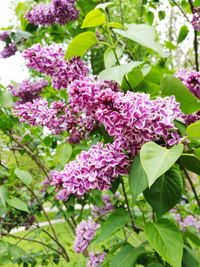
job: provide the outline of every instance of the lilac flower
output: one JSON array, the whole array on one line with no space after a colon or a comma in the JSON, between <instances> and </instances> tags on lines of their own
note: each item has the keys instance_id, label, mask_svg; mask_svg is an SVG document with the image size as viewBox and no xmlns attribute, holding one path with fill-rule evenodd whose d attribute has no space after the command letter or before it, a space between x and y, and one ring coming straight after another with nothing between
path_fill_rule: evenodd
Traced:
<instances>
[{"instance_id":1,"label":"lilac flower","mask_svg":"<svg viewBox=\"0 0 200 267\"><path fill-rule=\"evenodd\" d=\"M65 117L63 114L59 115L59 113L63 110L56 108L55 107L55 103L52 103L50 107L48 107L48 102L44 100L40 99L33 99L32 102L20 103L16 104L14 107L14 112L17 117L20 117L20 121L23 122L27 122L31 125L36 126L40 125L44 127L45 126L51 131L56 134L60 133L64 129L66 129L66 122ZM64 107L64 104L59 104Z\"/></svg>"},{"instance_id":2,"label":"lilac flower","mask_svg":"<svg viewBox=\"0 0 200 267\"><path fill-rule=\"evenodd\" d=\"M180 70L175 76L180 79L183 83L196 97L200 99L200 72L195 71L191 71L191 72L184 70Z\"/></svg>"},{"instance_id":3,"label":"lilac flower","mask_svg":"<svg viewBox=\"0 0 200 267\"><path fill-rule=\"evenodd\" d=\"M40 5L38 5L30 11L29 11L25 14L25 18L31 23L37 25L47 26L52 24L55 22L55 18L54 11L52 5L38 4Z\"/></svg>"},{"instance_id":4,"label":"lilac flower","mask_svg":"<svg viewBox=\"0 0 200 267\"><path fill-rule=\"evenodd\" d=\"M7 31L3 31L1 32L0 33L0 41L4 41L9 37L9 33Z\"/></svg>"},{"instance_id":5,"label":"lilac flower","mask_svg":"<svg viewBox=\"0 0 200 267\"><path fill-rule=\"evenodd\" d=\"M55 22L59 24L63 25L70 21L73 21L77 19L79 15L79 11L75 8L75 0L52 0L52 5L54 13L55 18Z\"/></svg>"},{"instance_id":6,"label":"lilac flower","mask_svg":"<svg viewBox=\"0 0 200 267\"><path fill-rule=\"evenodd\" d=\"M94 206L92 208L92 216L97 217L101 215L105 214L113 210L113 206L109 195L104 195L103 194L102 199L104 203L104 206L99 208L100 207Z\"/></svg>"},{"instance_id":7,"label":"lilac flower","mask_svg":"<svg viewBox=\"0 0 200 267\"><path fill-rule=\"evenodd\" d=\"M179 225L182 231L186 230L186 228L191 226L195 227L199 232L200 230L200 218L198 217L194 217L196 216L189 215L184 218L181 218L181 215L179 213L175 213L172 211L175 215L175 219L176 221Z\"/></svg>"},{"instance_id":8,"label":"lilac flower","mask_svg":"<svg viewBox=\"0 0 200 267\"><path fill-rule=\"evenodd\" d=\"M32 102L34 98L35 99L38 98L41 92L42 88L46 87L48 85L48 81L44 80L43 80L36 82L32 82L28 80L24 80L18 87L15 87L12 85L9 86L9 89L13 95L14 96L21 98L19 103Z\"/></svg>"},{"instance_id":9,"label":"lilac flower","mask_svg":"<svg viewBox=\"0 0 200 267\"><path fill-rule=\"evenodd\" d=\"M194 29L194 30L199 31L200 31L200 7L197 7L193 9L193 15L192 22L191 22Z\"/></svg>"},{"instance_id":10,"label":"lilac flower","mask_svg":"<svg viewBox=\"0 0 200 267\"><path fill-rule=\"evenodd\" d=\"M53 171L50 176L51 181L50 184L56 186L56 192L57 190L60 199L62 195L64 201L72 194L77 196L81 196L93 189L102 190L106 190L111 187L111 183L115 180L118 175L127 175L127 169L130 163L128 158L115 143L104 145L100 143L93 146L87 151L83 151L77 158L66 165L63 171L59 172L57 171Z\"/></svg>"},{"instance_id":11,"label":"lilac flower","mask_svg":"<svg viewBox=\"0 0 200 267\"><path fill-rule=\"evenodd\" d=\"M104 261L106 254L105 252L101 253L97 253L99 254L92 252L89 253L89 258L87 262L87 267L96 267L100 266L100 264Z\"/></svg>"},{"instance_id":12,"label":"lilac flower","mask_svg":"<svg viewBox=\"0 0 200 267\"><path fill-rule=\"evenodd\" d=\"M90 241L93 239L97 229L101 226L92 220L90 219L86 221L85 220L81 221L81 223L77 225L76 232L76 237L74 243L74 249L76 253L80 253L84 251L89 245Z\"/></svg>"},{"instance_id":13,"label":"lilac flower","mask_svg":"<svg viewBox=\"0 0 200 267\"><path fill-rule=\"evenodd\" d=\"M98 120L103 124L110 135L113 136L118 144L130 151L132 155L135 155L144 143L151 140L155 141L161 138L166 140L174 138L169 134L176 129L175 128L173 123L174 119L181 115L181 112L178 104L173 96L169 97L163 99L159 97L154 100L150 100L150 96L146 94L140 93L127 92L126 95L120 92L114 93L108 89L103 91L99 95L97 100L98 104L98 108L96 114ZM178 143L178 139L176 135L176 139Z\"/></svg>"},{"instance_id":14,"label":"lilac flower","mask_svg":"<svg viewBox=\"0 0 200 267\"><path fill-rule=\"evenodd\" d=\"M72 82L77 79L81 76L86 76L88 73L88 69L80 58L74 58L69 61L64 60L64 53L62 48L54 45L42 47L39 43L29 48L22 53L26 61L27 66L47 75L51 75L53 85L55 89L66 88Z\"/></svg>"},{"instance_id":15,"label":"lilac flower","mask_svg":"<svg viewBox=\"0 0 200 267\"><path fill-rule=\"evenodd\" d=\"M13 43L9 43L11 44L6 45L0 53L0 58L7 58L12 56L15 55L16 51L17 53L17 48L15 44Z\"/></svg>"},{"instance_id":16,"label":"lilac flower","mask_svg":"<svg viewBox=\"0 0 200 267\"><path fill-rule=\"evenodd\" d=\"M57 23L63 25L70 21L73 21L77 19L79 15L79 11L76 9L74 0L52 0L52 2L51 3L47 5L43 4L38 5L30 11L25 14L25 18L27 18L30 23L37 25L47 26L50 25Z\"/></svg>"}]
</instances>

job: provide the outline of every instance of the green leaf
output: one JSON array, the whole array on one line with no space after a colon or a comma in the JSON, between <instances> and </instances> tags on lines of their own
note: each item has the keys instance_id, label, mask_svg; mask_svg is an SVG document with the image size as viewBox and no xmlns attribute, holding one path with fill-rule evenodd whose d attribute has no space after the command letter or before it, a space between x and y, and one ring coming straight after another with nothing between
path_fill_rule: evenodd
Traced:
<instances>
[{"instance_id":1,"label":"green leaf","mask_svg":"<svg viewBox=\"0 0 200 267\"><path fill-rule=\"evenodd\" d=\"M129 215L127 211L121 208L120 208L116 210L111 214L110 215L103 224L103 225L100 230L99 235L98 235L96 240L95 243L98 243L103 241L108 238L115 233L118 229L122 228L125 224L127 224L129 219Z\"/></svg>"},{"instance_id":2,"label":"green leaf","mask_svg":"<svg viewBox=\"0 0 200 267\"><path fill-rule=\"evenodd\" d=\"M188 229L187 228L184 232L184 238L186 239L190 239L188 240L192 241L192 243L199 247L200 247L200 233L195 233L191 231Z\"/></svg>"},{"instance_id":3,"label":"green leaf","mask_svg":"<svg viewBox=\"0 0 200 267\"><path fill-rule=\"evenodd\" d=\"M147 175L149 183L149 187L150 186L154 183L156 179L166 172L177 160L181 155L183 150L183 144L179 144L175 146L170 149L160 146L157 144L153 142L146 142L142 147L140 151L140 159L143 167Z\"/></svg>"},{"instance_id":4,"label":"green leaf","mask_svg":"<svg viewBox=\"0 0 200 267\"><path fill-rule=\"evenodd\" d=\"M68 143L61 143L63 144L59 144L56 148L56 153L55 158L56 162L60 164L63 168L64 167L66 163L70 160L72 153L72 146Z\"/></svg>"},{"instance_id":5,"label":"green leaf","mask_svg":"<svg viewBox=\"0 0 200 267\"><path fill-rule=\"evenodd\" d=\"M109 2L104 2L106 3L101 3L96 6L95 8L98 9L103 9L104 10L109 6L113 5L115 3Z\"/></svg>"},{"instance_id":6,"label":"green leaf","mask_svg":"<svg viewBox=\"0 0 200 267\"><path fill-rule=\"evenodd\" d=\"M160 263L154 262L156 263L153 262L149 264L148 263L147 267L163 267L165 266Z\"/></svg>"},{"instance_id":7,"label":"green leaf","mask_svg":"<svg viewBox=\"0 0 200 267\"><path fill-rule=\"evenodd\" d=\"M99 78L103 80L113 80L121 84L123 79L124 75L131 71L132 69L143 63L144 62L136 61L134 62L130 62L130 63L118 66L113 66L115 67L108 68L104 70L99 74Z\"/></svg>"},{"instance_id":8,"label":"green leaf","mask_svg":"<svg viewBox=\"0 0 200 267\"><path fill-rule=\"evenodd\" d=\"M7 200L8 205L16 209L27 212L28 214L29 212L28 207L26 203L20 200L19 198L14 197L12 198Z\"/></svg>"},{"instance_id":9,"label":"green leaf","mask_svg":"<svg viewBox=\"0 0 200 267\"><path fill-rule=\"evenodd\" d=\"M183 154L180 158L179 160L181 164L182 165L187 169L199 175L200 175L200 160L193 154Z\"/></svg>"},{"instance_id":10,"label":"green leaf","mask_svg":"<svg viewBox=\"0 0 200 267\"><path fill-rule=\"evenodd\" d=\"M185 25L183 25L180 29L177 41L177 43L180 43L184 41L187 36L189 31L187 26Z\"/></svg>"},{"instance_id":11,"label":"green leaf","mask_svg":"<svg viewBox=\"0 0 200 267\"><path fill-rule=\"evenodd\" d=\"M185 245L184 248L183 255L182 266L185 267L200 267L200 260L197 254L195 254L195 253L189 246Z\"/></svg>"},{"instance_id":12,"label":"green leaf","mask_svg":"<svg viewBox=\"0 0 200 267\"><path fill-rule=\"evenodd\" d=\"M173 169L171 169L168 171L155 181L155 182L151 187L150 189L147 188L144 192L145 199L146 199L158 216L160 216L171 209L172 208L179 202L181 198L182 188L182 178L180 174L177 170Z\"/></svg>"},{"instance_id":13,"label":"green leaf","mask_svg":"<svg viewBox=\"0 0 200 267\"><path fill-rule=\"evenodd\" d=\"M165 19L166 15L166 12L164 11L159 11L158 14L159 20L161 20Z\"/></svg>"},{"instance_id":14,"label":"green leaf","mask_svg":"<svg viewBox=\"0 0 200 267\"><path fill-rule=\"evenodd\" d=\"M5 207L6 206L6 202L8 198L8 191L6 187L4 186L0 186L0 203Z\"/></svg>"},{"instance_id":15,"label":"green leaf","mask_svg":"<svg viewBox=\"0 0 200 267\"><path fill-rule=\"evenodd\" d=\"M117 60L116 60L112 47L111 49L110 47L106 49L104 53L104 64L106 69L113 66L114 65L115 65ZM124 49L123 48L123 47L118 46L115 50L116 53L118 58L120 58L122 54Z\"/></svg>"},{"instance_id":16,"label":"green leaf","mask_svg":"<svg viewBox=\"0 0 200 267\"><path fill-rule=\"evenodd\" d=\"M165 76L161 82L161 87L162 95L165 96L169 96L173 95L177 98L176 99L180 104L181 108L184 113L189 114L199 110L200 108L200 101L190 92L188 88L186 88L180 80L172 76Z\"/></svg>"},{"instance_id":17,"label":"green leaf","mask_svg":"<svg viewBox=\"0 0 200 267\"><path fill-rule=\"evenodd\" d=\"M181 267L182 256L183 252L183 240L182 235L178 228L174 223L167 219L160 219L155 223L147 223L145 226L144 230L148 240L150 244L163 259L165 261L166 261L174 267Z\"/></svg>"},{"instance_id":18,"label":"green leaf","mask_svg":"<svg viewBox=\"0 0 200 267\"><path fill-rule=\"evenodd\" d=\"M15 171L15 175L27 186L29 186L31 184L32 180L32 175L27 171L22 170L18 168L16 168Z\"/></svg>"},{"instance_id":19,"label":"green leaf","mask_svg":"<svg viewBox=\"0 0 200 267\"><path fill-rule=\"evenodd\" d=\"M125 28L126 26L127 30L122 30L116 29L113 31L138 43L143 46L151 49L158 53L163 57L165 57L165 53L164 53L160 44L156 41L155 32L153 27L147 24L125 24Z\"/></svg>"},{"instance_id":20,"label":"green leaf","mask_svg":"<svg viewBox=\"0 0 200 267\"><path fill-rule=\"evenodd\" d=\"M106 25L109 27L119 29L124 29L124 27L121 23L117 22L108 22Z\"/></svg>"},{"instance_id":21,"label":"green leaf","mask_svg":"<svg viewBox=\"0 0 200 267\"><path fill-rule=\"evenodd\" d=\"M0 91L0 106L3 107L8 107L12 106L13 102L13 99L11 93L7 91Z\"/></svg>"},{"instance_id":22,"label":"green leaf","mask_svg":"<svg viewBox=\"0 0 200 267\"><path fill-rule=\"evenodd\" d=\"M200 120L198 121L197 121L189 125L186 130L188 135L188 138L191 140L195 140L200 141Z\"/></svg>"},{"instance_id":23,"label":"green leaf","mask_svg":"<svg viewBox=\"0 0 200 267\"><path fill-rule=\"evenodd\" d=\"M95 9L93 10L88 13L87 14L83 21L81 28L85 28L94 27L101 25L104 23L105 23L106 19L105 14L98 9Z\"/></svg>"},{"instance_id":24,"label":"green leaf","mask_svg":"<svg viewBox=\"0 0 200 267\"><path fill-rule=\"evenodd\" d=\"M110 267L134 267L136 263L137 259L141 254L145 253L145 250L142 248L135 248L129 244L128 244L121 248L121 250L114 256L110 265Z\"/></svg>"},{"instance_id":25,"label":"green leaf","mask_svg":"<svg viewBox=\"0 0 200 267\"><path fill-rule=\"evenodd\" d=\"M132 71L127 74L127 78L129 82L129 83L131 86L131 88L135 88L140 84L144 77L143 78L143 74L141 70L137 69L133 69Z\"/></svg>"},{"instance_id":26,"label":"green leaf","mask_svg":"<svg viewBox=\"0 0 200 267\"><path fill-rule=\"evenodd\" d=\"M98 40L95 34L96 33L94 33L90 31L86 31L88 32L84 32L76 36L69 45L66 54L66 58L70 59L74 56L78 56L82 57L87 51L89 48L98 43Z\"/></svg>"},{"instance_id":27,"label":"green leaf","mask_svg":"<svg viewBox=\"0 0 200 267\"><path fill-rule=\"evenodd\" d=\"M129 184L132 197L134 203L141 192L142 193L148 186L148 179L146 174L142 166L139 155L138 155L136 156L135 156L129 172Z\"/></svg>"},{"instance_id":28,"label":"green leaf","mask_svg":"<svg viewBox=\"0 0 200 267\"><path fill-rule=\"evenodd\" d=\"M15 245L9 243L9 247L8 248L9 254L11 257L12 258L17 259L25 255L25 251L21 248L19 246Z\"/></svg>"}]
</instances>

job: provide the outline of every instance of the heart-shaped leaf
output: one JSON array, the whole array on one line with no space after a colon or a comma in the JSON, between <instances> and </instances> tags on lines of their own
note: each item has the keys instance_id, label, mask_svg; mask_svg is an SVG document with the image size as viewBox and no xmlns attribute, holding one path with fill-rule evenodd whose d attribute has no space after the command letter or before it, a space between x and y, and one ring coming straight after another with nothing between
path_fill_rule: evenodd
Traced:
<instances>
[{"instance_id":1,"label":"heart-shaped leaf","mask_svg":"<svg viewBox=\"0 0 200 267\"><path fill-rule=\"evenodd\" d=\"M146 173L148 178L149 186L150 186L154 183L156 179L166 172L177 160L181 155L183 150L183 144L179 144L175 146L170 149L168 149L157 144L153 142L146 142L142 147L140 153L140 159L143 167Z\"/></svg>"},{"instance_id":2,"label":"heart-shaped leaf","mask_svg":"<svg viewBox=\"0 0 200 267\"><path fill-rule=\"evenodd\" d=\"M163 259L164 260L174 267L181 267L181 264L183 252L183 238L181 233L177 226L174 223L167 219L160 219L155 223L147 223L145 226L144 230L148 240L150 244Z\"/></svg>"}]
</instances>

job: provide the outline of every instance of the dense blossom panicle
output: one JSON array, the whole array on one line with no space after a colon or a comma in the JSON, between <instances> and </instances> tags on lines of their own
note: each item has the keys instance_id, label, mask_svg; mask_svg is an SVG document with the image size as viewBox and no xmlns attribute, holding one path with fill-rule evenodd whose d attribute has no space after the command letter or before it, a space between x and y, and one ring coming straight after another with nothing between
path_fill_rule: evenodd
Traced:
<instances>
[{"instance_id":1,"label":"dense blossom panicle","mask_svg":"<svg viewBox=\"0 0 200 267\"><path fill-rule=\"evenodd\" d=\"M20 103L14 106L14 112L18 118L19 116L21 122L25 122L31 125L38 126L38 125L45 126L51 131L55 134L59 134L61 132L65 129L66 129L66 125L67 123L65 119L65 115L63 114L64 106L63 104L59 104L61 108L63 106L63 110L60 110L62 109L57 107L58 105L58 102L56 107L55 108L55 103L52 103L49 108L48 106L48 102L39 98L35 99L33 99L32 102Z\"/></svg>"},{"instance_id":2,"label":"dense blossom panicle","mask_svg":"<svg viewBox=\"0 0 200 267\"><path fill-rule=\"evenodd\" d=\"M179 225L182 230L184 230L188 227L191 226L195 227L199 232L200 230L200 218L198 217L192 216L194 215L189 215L184 218L181 218L181 215L179 213L175 213L175 219Z\"/></svg>"},{"instance_id":3,"label":"dense blossom panicle","mask_svg":"<svg viewBox=\"0 0 200 267\"><path fill-rule=\"evenodd\" d=\"M95 222L91 219L89 219L86 221L84 220L79 223L76 228L76 237L74 243L74 249L76 253L80 253L84 251L89 245L91 240L94 238L96 231L100 226L99 224Z\"/></svg>"},{"instance_id":4,"label":"dense blossom panicle","mask_svg":"<svg viewBox=\"0 0 200 267\"><path fill-rule=\"evenodd\" d=\"M103 262L105 258L106 254L105 252L101 253L97 253L99 254L92 252L91 253L90 251L89 256L87 263L87 267L99 267Z\"/></svg>"},{"instance_id":5,"label":"dense blossom panicle","mask_svg":"<svg viewBox=\"0 0 200 267\"><path fill-rule=\"evenodd\" d=\"M9 89L13 95L14 96L16 96L20 98L20 103L31 102L33 101L31 100L38 98L43 88L48 86L48 81L44 80L33 82L29 80L24 80L21 84L16 87L15 87L12 85L9 86Z\"/></svg>"},{"instance_id":6,"label":"dense blossom panicle","mask_svg":"<svg viewBox=\"0 0 200 267\"><path fill-rule=\"evenodd\" d=\"M193 14L192 23L193 27L196 31L200 31L200 7L197 7L193 9Z\"/></svg>"},{"instance_id":7,"label":"dense blossom panicle","mask_svg":"<svg viewBox=\"0 0 200 267\"><path fill-rule=\"evenodd\" d=\"M175 76L180 79L183 83L196 97L200 99L200 72L195 71L191 71L191 72L184 70L180 70Z\"/></svg>"},{"instance_id":8,"label":"dense blossom panicle","mask_svg":"<svg viewBox=\"0 0 200 267\"><path fill-rule=\"evenodd\" d=\"M1 32L0 33L0 41L4 41L9 37L9 33L7 31L3 31Z\"/></svg>"},{"instance_id":9,"label":"dense blossom panicle","mask_svg":"<svg viewBox=\"0 0 200 267\"><path fill-rule=\"evenodd\" d=\"M9 43L11 44L6 45L0 53L0 58L7 58L12 56L15 55L16 51L17 53L17 48L15 44L13 43Z\"/></svg>"},{"instance_id":10,"label":"dense blossom panicle","mask_svg":"<svg viewBox=\"0 0 200 267\"><path fill-rule=\"evenodd\" d=\"M70 21L73 21L77 19L79 15L79 11L76 9L75 4L75 0L51 0L53 1L49 4L40 4L35 7L30 11L25 14L25 18L27 18L29 22L36 25L40 25L47 26L56 23L63 25Z\"/></svg>"},{"instance_id":11,"label":"dense blossom panicle","mask_svg":"<svg viewBox=\"0 0 200 267\"><path fill-rule=\"evenodd\" d=\"M39 43L29 48L22 53L26 61L27 66L47 75L51 75L53 87L57 89L63 88L67 88L68 84L69 84L77 79L81 76L86 76L88 73L88 69L80 58L73 58L69 61L64 60L64 53L61 47L54 45L42 47Z\"/></svg>"},{"instance_id":12,"label":"dense blossom panicle","mask_svg":"<svg viewBox=\"0 0 200 267\"><path fill-rule=\"evenodd\" d=\"M101 207L93 206L92 209L91 213L93 217L97 217L101 215L105 214L113 210L113 205L111 201L110 196L106 194L107 195L103 195L102 198L104 204L103 207Z\"/></svg>"},{"instance_id":13,"label":"dense blossom panicle","mask_svg":"<svg viewBox=\"0 0 200 267\"><path fill-rule=\"evenodd\" d=\"M76 1L74 0L52 0L52 5L54 13L55 18L55 22L59 24L63 25L70 21L73 21L77 19L79 15L79 11L76 9L75 5Z\"/></svg>"},{"instance_id":14,"label":"dense blossom panicle","mask_svg":"<svg viewBox=\"0 0 200 267\"><path fill-rule=\"evenodd\" d=\"M148 141L163 138L164 140L173 139L170 132L175 130L173 122L181 113L178 104L173 96L169 97L163 99L159 97L154 100L150 100L150 96L143 93L138 93L128 92L124 94L120 92L114 93L109 89L102 91L98 98L98 108L96 114L98 120L103 124L110 135L113 136L120 147L120 143L126 149L130 150L132 154L136 154L141 147L141 145ZM176 136L177 143L179 141Z\"/></svg>"},{"instance_id":15,"label":"dense blossom panicle","mask_svg":"<svg viewBox=\"0 0 200 267\"><path fill-rule=\"evenodd\" d=\"M52 172L50 176L50 184L56 186L56 190L58 191L58 198L65 200L72 194L77 196L81 196L93 189L100 190L106 190L110 188L113 181L120 175L126 175L130 162L128 158L115 143L104 145L100 143L93 146L87 151L83 151L76 159L77 160L72 161L65 166L64 170L60 172L56 171Z\"/></svg>"},{"instance_id":16,"label":"dense blossom panicle","mask_svg":"<svg viewBox=\"0 0 200 267\"><path fill-rule=\"evenodd\" d=\"M83 76L73 82L68 88L69 102L74 111L78 112L80 111L84 112L83 111L87 114L95 116L96 111L98 104L96 100L101 91L105 90L109 88L113 92L115 92L119 91L119 87L117 83L109 81L107 81L95 80L89 77L83 77Z\"/></svg>"},{"instance_id":17,"label":"dense blossom panicle","mask_svg":"<svg viewBox=\"0 0 200 267\"><path fill-rule=\"evenodd\" d=\"M55 22L55 18L52 5L39 4L30 11L29 11L25 14L25 18L31 23L36 25L40 25L47 26L52 24Z\"/></svg>"}]
</instances>

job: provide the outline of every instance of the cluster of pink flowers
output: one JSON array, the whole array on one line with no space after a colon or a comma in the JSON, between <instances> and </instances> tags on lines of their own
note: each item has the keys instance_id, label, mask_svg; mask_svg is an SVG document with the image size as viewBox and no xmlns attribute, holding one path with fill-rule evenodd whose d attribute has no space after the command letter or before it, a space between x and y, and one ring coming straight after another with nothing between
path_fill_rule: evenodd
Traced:
<instances>
[{"instance_id":1,"label":"cluster of pink flowers","mask_svg":"<svg viewBox=\"0 0 200 267\"><path fill-rule=\"evenodd\" d=\"M93 217L97 217L107 213L113 210L113 205L111 201L110 196L106 194L107 195L103 195L102 198L104 204L102 208L101 206L100 208L96 206L93 206L92 209L91 213Z\"/></svg>"},{"instance_id":2,"label":"cluster of pink flowers","mask_svg":"<svg viewBox=\"0 0 200 267\"><path fill-rule=\"evenodd\" d=\"M46 26L57 23L63 25L70 21L73 21L77 19L79 15L79 11L76 9L75 4L75 0L52 0L52 2L51 3L47 5L43 4L38 5L30 11L26 13L25 18L27 18L30 23L37 25L41 25Z\"/></svg>"},{"instance_id":3,"label":"cluster of pink flowers","mask_svg":"<svg viewBox=\"0 0 200 267\"><path fill-rule=\"evenodd\" d=\"M17 48L15 44L16 43L10 43L6 45L0 53L0 58L7 58L12 56L15 55L16 51L17 53Z\"/></svg>"},{"instance_id":4,"label":"cluster of pink flowers","mask_svg":"<svg viewBox=\"0 0 200 267\"><path fill-rule=\"evenodd\" d=\"M200 31L200 7L197 7L193 9L193 14L192 23L193 27L196 31Z\"/></svg>"},{"instance_id":5,"label":"cluster of pink flowers","mask_svg":"<svg viewBox=\"0 0 200 267\"><path fill-rule=\"evenodd\" d=\"M65 166L64 170L60 172L54 170L50 175L50 184L56 186L56 191L58 191L58 199L66 200L71 194L78 196L81 196L93 189L100 190L106 190L110 188L113 181L120 175L127 175L128 168L130 164L129 158L126 154L122 152L120 147L116 143L104 145L100 143L93 146L87 151L81 152L76 159Z\"/></svg>"},{"instance_id":6,"label":"cluster of pink flowers","mask_svg":"<svg viewBox=\"0 0 200 267\"><path fill-rule=\"evenodd\" d=\"M149 94L128 92L125 94L120 92L114 93L108 89L103 91L102 91L97 100L99 104L96 114L98 120L104 125L110 136L113 136L118 143L125 149L130 151L132 155L135 155L144 143L151 140L163 139L168 142L169 146L179 142L180 140L176 134L174 135L171 134L175 128L173 122L181 113L179 105L175 100L174 96L163 98L165 99L159 97L154 100L150 100Z\"/></svg>"},{"instance_id":7,"label":"cluster of pink flowers","mask_svg":"<svg viewBox=\"0 0 200 267\"><path fill-rule=\"evenodd\" d=\"M105 252L101 253L97 253L99 254L92 252L89 253L89 258L87 262L87 267L99 267L104 260L106 255L106 253Z\"/></svg>"},{"instance_id":8,"label":"cluster of pink flowers","mask_svg":"<svg viewBox=\"0 0 200 267\"><path fill-rule=\"evenodd\" d=\"M191 71L191 72L184 70L182 70L177 73L176 74L175 76L180 79L187 88L199 99L200 99L200 72L195 71ZM185 123L188 125L198 120L200 120L200 110L199 112L193 113L188 115L184 114L181 116Z\"/></svg>"},{"instance_id":9,"label":"cluster of pink flowers","mask_svg":"<svg viewBox=\"0 0 200 267\"><path fill-rule=\"evenodd\" d=\"M0 32L0 41L7 41L5 40L9 37L9 33L7 31L4 31Z\"/></svg>"},{"instance_id":10,"label":"cluster of pink flowers","mask_svg":"<svg viewBox=\"0 0 200 267\"><path fill-rule=\"evenodd\" d=\"M100 225L92 220L93 219L89 219L86 221L84 220L79 223L76 228L76 237L74 243L74 249L76 253L82 253L88 246L90 242L94 237L97 229L100 228Z\"/></svg>"},{"instance_id":11,"label":"cluster of pink flowers","mask_svg":"<svg viewBox=\"0 0 200 267\"><path fill-rule=\"evenodd\" d=\"M199 232L200 230L200 218L198 217L194 217L196 216L189 215L184 218L181 218L181 215L178 213L175 214L175 219L179 225L182 230L184 230L188 227L191 226L195 227Z\"/></svg>"},{"instance_id":12,"label":"cluster of pink flowers","mask_svg":"<svg viewBox=\"0 0 200 267\"><path fill-rule=\"evenodd\" d=\"M80 58L72 58L69 62L64 59L64 53L61 47L54 45L42 47L39 43L29 48L22 53L26 61L27 66L47 75L51 76L54 89L66 88L69 84L77 79L81 76L86 76L88 73L88 69Z\"/></svg>"},{"instance_id":13,"label":"cluster of pink flowers","mask_svg":"<svg viewBox=\"0 0 200 267\"><path fill-rule=\"evenodd\" d=\"M14 112L16 116L20 117L20 121L23 122L27 122L27 120L29 124L34 126L38 125L45 126L55 134L59 134L64 129L66 129L66 124L65 115L63 115L63 113L65 105L63 102L53 102L48 108L48 102L42 99L38 98L37 99L33 99L32 102L20 103L16 104L14 108Z\"/></svg>"},{"instance_id":14,"label":"cluster of pink flowers","mask_svg":"<svg viewBox=\"0 0 200 267\"><path fill-rule=\"evenodd\" d=\"M9 85L8 89L10 90L13 96L16 96L20 98L20 99L19 103L32 102L34 98L35 99L38 98L43 88L47 87L48 85L48 81L44 80L33 82L29 80L24 80L21 84L16 87L12 85Z\"/></svg>"}]
</instances>

